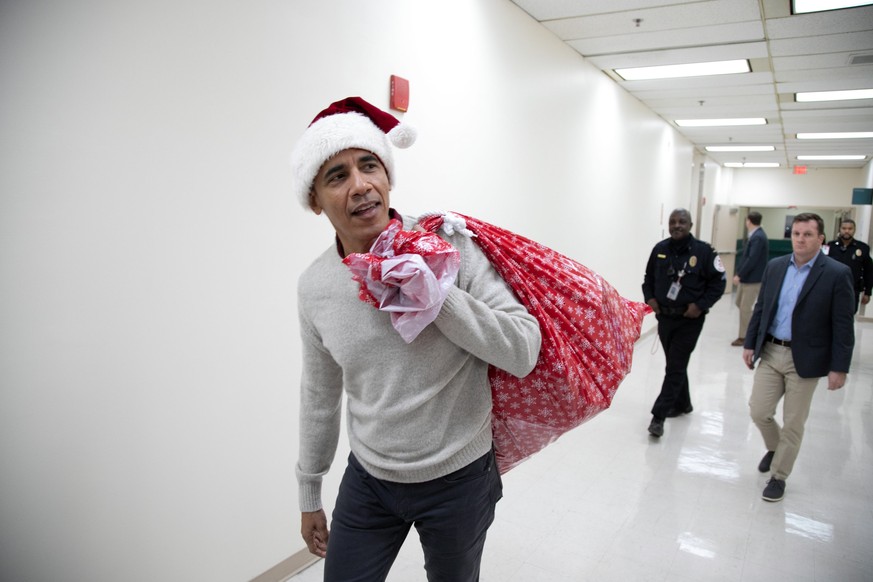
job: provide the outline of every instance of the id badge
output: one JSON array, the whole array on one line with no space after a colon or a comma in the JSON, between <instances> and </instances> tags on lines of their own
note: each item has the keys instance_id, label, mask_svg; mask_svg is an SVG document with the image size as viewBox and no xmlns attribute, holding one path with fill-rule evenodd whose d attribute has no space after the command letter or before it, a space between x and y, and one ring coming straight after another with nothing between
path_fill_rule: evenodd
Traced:
<instances>
[{"instance_id":1,"label":"id badge","mask_svg":"<svg viewBox=\"0 0 873 582\"><path fill-rule=\"evenodd\" d=\"M677 281L672 283L670 287L666 296L670 300L676 300L681 289L681 284Z\"/></svg>"}]
</instances>

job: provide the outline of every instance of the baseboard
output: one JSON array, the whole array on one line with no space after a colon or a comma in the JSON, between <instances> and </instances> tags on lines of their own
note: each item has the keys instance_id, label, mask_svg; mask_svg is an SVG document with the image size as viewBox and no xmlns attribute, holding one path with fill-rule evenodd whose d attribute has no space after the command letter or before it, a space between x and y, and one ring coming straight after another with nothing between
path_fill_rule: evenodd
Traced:
<instances>
[{"instance_id":1,"label":"baseboard","mask_svg":"<svg viewBox=\"0 0 873 582\"><path fill-rule=\"evenodd\" d=\"M249 582L284 582L293 576L301 572L321 559L310 553L306 548L299 551L280 563L254 578Z\"/></svg>"}]
</instances>

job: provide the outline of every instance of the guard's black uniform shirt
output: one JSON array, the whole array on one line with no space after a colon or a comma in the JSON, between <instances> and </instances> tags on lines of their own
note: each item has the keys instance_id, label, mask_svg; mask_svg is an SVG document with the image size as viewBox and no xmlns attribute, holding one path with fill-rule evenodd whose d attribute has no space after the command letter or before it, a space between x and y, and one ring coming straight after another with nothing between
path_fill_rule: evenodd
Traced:
<instances>
[{"instance_id":1,"label":"guard's black uniform shirt","mask_svg":"<svg viewBox=\"0 0 873 582\"><path fill-rule=\"evenodd\" d=\"M828 242L828 256L850 267L853 277L856 294L862 292L866 295L873 295L873 261L870 254L870 247L864 243L854 240L847 246L839 239Z\"/></svg>"},{"instance_id":2,"label":"guard's black uniform shirt","mask_svg":"<svg viewBox=\"0 0 873 582\"><path fill-rule=\"evenodd\" d=\"M655 298L664 311L673 311L678 314L690 303L695 303L705 314L723 294L726 286L725 270L717 253L711 245L689 235L684 239L675 243L671 237L657 243L653 249L647 264L642 288L645 301ZM667 295L672 283L678 280L682 286L675 300L668 299Z\"/></svg>"}]
</instances>

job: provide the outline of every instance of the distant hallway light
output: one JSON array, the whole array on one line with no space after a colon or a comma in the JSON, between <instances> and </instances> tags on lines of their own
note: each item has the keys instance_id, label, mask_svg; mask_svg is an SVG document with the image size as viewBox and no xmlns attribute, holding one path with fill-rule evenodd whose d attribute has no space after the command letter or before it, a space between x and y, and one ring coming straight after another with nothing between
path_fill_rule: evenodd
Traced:
<instances>
[{"instance_id":1,"label":"distant hallway light","mask_svg":"<svg viewBox=\"0 0 873 582\"><path fill-rule=\"evenodd\" d=\"M837 0L792 0L793 14L799 14L824 11L863 6L873 4L873 2L867 1Z\"/></svg>"},{"instance_id":2,"label":"distant hallway light","mask_svg":"<svg viewBox=\"0 0 873 582\"><path fill-rule=\"evenodd\" d=\"M873 132L822 132L820 133L797 133L796 135L797 139L866 139L873 138Z\"/></svg>"},{"instance_id":3,"label":"distant hallway light","mask_svg":"<svg viewBox=\"0 0 873 582\"><path fill-rule=\"evenodd\" d=\"M746 163L738 162L728 162L724 164L724 167L737 168L769 168L780 167L780 163L776 162L744 162Z\"/></svg>"},{"instance_id":4,"label":"distant hallway light","mask_svg":"<svg viewBox=\"0 0 873 582\"><path fill-rule=\"evenodd\" d=\"M731 126L739 126L766 125L767 122L765 118L726 118L724 119L695 119L673 120L677 125L683 127L708 127Z\"/></svg>"},{"instance_id":5,"label":"distant hallway light","mask_svg":"<svg viewBox=\"0 0 873 582\"><path fill-rule=\"evenodd\" d=\"M869 99L873 99L873 89L858 89L854 90L819 91L815 92L801 92L795 93L795 102L812 102L835 101Z\"/></svg>"},{"instance_id":6,"label":"distant hallway light","mask_svg":"<svg viewBox=\"0 0 873 582\"><path fill-rule=\"evenodd\" d=\"M619 75L622 79L628 81L691 77L744 73L752 72L749 61L745 59L722 61L641 67L614 69L615 73Z\"/></svg>"},{"instance_id":7,"label":"distant hallway light","mask_svg":"<svg viewBox=\"0 0 873 582\"><path fill-rule=\"evenodd\" d=\"M866 155L798 155L795 159L810 161L816 160L821 161L853 161L866 159Z\"/></svg>"},{"instance_id":8,"label":"distant hallway light","mask_svg":"<svg viewBox=\"0 0 873 582\"><path fill-rule=\"evenodd\" d=\"M763 145L759 146L706 146L705 150L709 152L766 152L775 151L775 146L769 145Z\"/></svg>"}]
</instances>

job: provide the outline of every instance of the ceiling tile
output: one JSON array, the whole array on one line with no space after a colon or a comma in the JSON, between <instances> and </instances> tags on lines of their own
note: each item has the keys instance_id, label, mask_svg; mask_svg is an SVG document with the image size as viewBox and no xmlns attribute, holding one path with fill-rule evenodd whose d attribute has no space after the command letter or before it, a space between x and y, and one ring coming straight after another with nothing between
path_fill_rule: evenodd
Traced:
<instances>
[{"instance_id":1,"label":"ceiling tile","mask_svg":"<svg viewBox=\"0 0 873 582\"><path fill-rule=\"evenodd\" d=\"M674 0L667 2L641 0L517 0L514 2L593 65L612 77L620 86L670 123L675 119L702 117L767 117L768 125L742 128L676 128L700 149L712 143L774 143L780 150L769 154L744 154L746 161L780 160L782 164L791 164L796 151L839 152L858 148L864 155L873 156L873 140L826 141L814 144L799 143L794 136L798 131L873 131L873 104L870 100L838 103L794 103L793 92L867 88L873 86L873 63L850 65L852 57L873 57L873 6L791 16L788 0ZM678 79L627 82L616 77L612 69L749 58L753 73ZM810 167L862 167L866 162L806 162ZM709 154L716 162L737 161L736 154Z\"/></svg>"}]
</instances>

